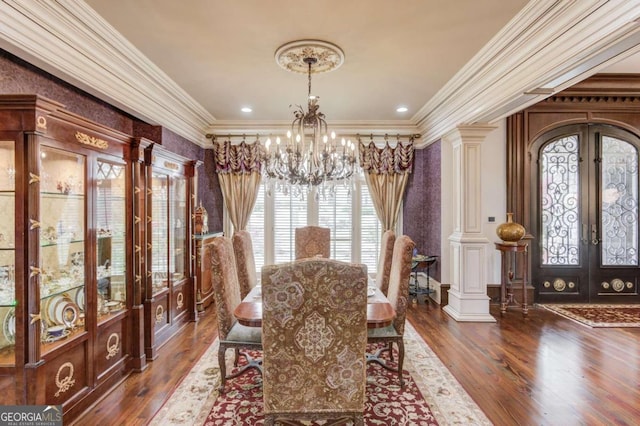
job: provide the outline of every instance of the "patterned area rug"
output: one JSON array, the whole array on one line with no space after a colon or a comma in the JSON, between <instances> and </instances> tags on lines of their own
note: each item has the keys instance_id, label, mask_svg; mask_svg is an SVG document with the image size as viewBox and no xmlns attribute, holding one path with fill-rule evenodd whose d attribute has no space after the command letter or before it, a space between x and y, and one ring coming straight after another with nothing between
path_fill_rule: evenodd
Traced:
<instances>
[{"instance_id":1,"label":"patterned area rug","mask_svg":"<svg viewBox=\"0 0 640 426\"><path fill-rule=\"evenodd\" d=\"M415 331L408 322L405 331L405 389L401 392L394 374L374 364L368 364L367 398L365 413L365 425L461 425L491 425L491 423L442 363ZM263 425L261 379L258 374L249 373L227 382L227 391L221 398L216 390L219 382L219 370L217 362L217 339L202 357L149 424L153 426L178 425ZM231 366L232 351L228 351L228 370Z\"/></svg>"},{"instance_id":2,"label":"patterned area rug","mask_svg":"<svg viewBox=\"0 0 640 426\"><path fill-rule=\"evenodd\" d=\"M364 415L366 424L377 425L396 425L405 424L430 426L438 424L434 416L415 383L411 378L406 379L405 387L402 391L397 384L397 376L391 372L376 365L368 364L365 411ZM206 420L205 426L217 426L229 424L230 419L238 420L237 424L250 425L262 424L264 420L263 411L263 396L261 382L261 377L257 371L252 371L234 380L228 382L226 394L218 396ZM310 421L310 425L317 424Z\"/></svg>"},{"instance_id":3,"label":"patterned area rug","mask_svg":"<svg viewBox=\"0 0 640 426\"><path fill-rule=\"evenodd\" d=\"M612 305L614 304L542 304L538 306L580 323L592 327L640 327L640 304Z\"/></svg>"}]
</instances>

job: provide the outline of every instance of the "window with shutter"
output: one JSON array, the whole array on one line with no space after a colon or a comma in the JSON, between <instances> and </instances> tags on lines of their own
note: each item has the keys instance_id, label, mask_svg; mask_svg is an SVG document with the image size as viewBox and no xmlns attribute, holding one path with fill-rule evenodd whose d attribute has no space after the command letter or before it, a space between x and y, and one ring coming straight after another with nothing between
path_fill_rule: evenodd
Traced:
<instances>
[{"instance_id":1,"label":"window with shutter","mask_svg":"<svg viewBox=\"0 0 640 426\"><path fill-rule=\"evenodd\" d=\"M263 264L287 262L295 259L295 228L315 224L331 229L331 257L339 260L367 264L369 272L376 271L381 234L382 230L364 179L361 175L352 189L337 185L334 197L324 197L320 195L316 201L312 195L303 199L276 192L267 196L262 183L247 229L252 237L256 267L259 274Z\"/></svg>"}]
</instances>

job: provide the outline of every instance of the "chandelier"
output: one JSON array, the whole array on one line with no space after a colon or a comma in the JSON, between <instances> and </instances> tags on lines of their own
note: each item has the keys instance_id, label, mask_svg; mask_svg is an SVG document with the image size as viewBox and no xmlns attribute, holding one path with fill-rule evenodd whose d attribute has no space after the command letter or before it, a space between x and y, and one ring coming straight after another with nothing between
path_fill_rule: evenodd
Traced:
<instances>
[{"instance_id":1,"label":"chandelier","mask_svg":"<svg viewBox=\"0 0 640 426\"><path fill-rule=\"evenodd\" d=\"M336 184L341 184L350 187L352 177L357 167L355 144L344 138L337 139L335 132L330 132L324 114L319 109L318 98L311 93L311 73L331 71L341 65L344 59L344 54L340 48L330 43L312 40L305 40L286 44L276 51L276 60L283 68L295 72L306 72L308 79L307 111L299 104L294 112L294 119L284 141L276 136L274 144L269 137L264 144L263 172L267 180L269 193L274 186L283 193L302 196L305 188L308 194L316 187L315 196L334 194Z\"/></svg>"}]
</instances>

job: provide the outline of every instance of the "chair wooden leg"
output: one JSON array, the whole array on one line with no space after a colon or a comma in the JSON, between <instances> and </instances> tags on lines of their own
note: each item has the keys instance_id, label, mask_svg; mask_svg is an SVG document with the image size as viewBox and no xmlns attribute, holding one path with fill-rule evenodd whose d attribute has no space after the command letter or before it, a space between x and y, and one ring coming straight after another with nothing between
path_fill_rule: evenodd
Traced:
<instances>
[{"instance_id":1,"label":"chair wooden leg","mask_svg":"<svg viewBox=\"0 0 640 426\"><path fill-rule=\"evenodd\" d=\"M358 415L354 417L354 426L364 426L364 422L363 415Z\"/></svg>"},{"instance_id":2,"label":"chair wooden leg","mask_svg":"<svg viewBox=\"0 0 640 426\"><path fill-rule=\"evenodd\" d=\"M218 356L218 360L221 378L221 383L218 390L221 394L224 393L225 384L226 376L226 363L225 359L226 347L221 345L219 349Z\"/></svg>"},{"instance_id":3,"label":"chair wooden leg","mask_svg":"<svg viewBox=\"0 0 640 426\"><path fill-rule=\"evenodd\" d=\"M403 376L403 372L404 350L404 345L403 338L398 339L396 342L398 346L398 372L400 384L400 387L403 388L404 384Z\"/></svg>"},{"instance_id":4,"label":"chair wooden leg","mask_svg":"<svg viewBox=\"0 0 640 426\"><path fill-rule=\"evenodd\" d=\"M234 367L237 367L238 365L239 354L240 354L239 348L235 348L234 352Z\"/></svg>"}]
</instances>

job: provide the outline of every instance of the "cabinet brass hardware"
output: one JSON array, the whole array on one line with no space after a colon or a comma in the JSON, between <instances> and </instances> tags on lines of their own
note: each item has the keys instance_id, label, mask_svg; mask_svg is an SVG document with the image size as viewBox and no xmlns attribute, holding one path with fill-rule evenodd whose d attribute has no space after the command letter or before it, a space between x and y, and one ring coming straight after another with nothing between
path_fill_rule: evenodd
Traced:
<instances>
[{"instance_id":1,"label":"cabinet brass hardware","mask_svg":"<svg viewBox=\"0 0 640 426\"><path fill-rule=\"evenodd\" d=\"M156 309L156 322L157 324L162 322L163 321L163 317L164 309L162 305L158 305Z\"/></svg>"},{"instance_id":2,"label":"cabinet brass hardware","mask_svg":"<svg viewBox=\"0 0 640 426\"><path fill-rule=\"evenodd\" d=\"M101 149L107 149L109 145L107 141L80 132L76 132L75 136L77 141L83 144Z\"/></svg>"},{"instance_id":3,"label":"cabinet brass hardware","mask_svg":"<svg viewBox=\"0 0 640 426\"><path fill-rule=\"evenodd\" d=\"M134 216L134 223L137 224L141 221L141 218L138 216Z\"/></svg>"},{"instance_id":4,"label":"cabinet brass hardware","mask_svg":"<svg viewBox=\"0 0 640 426\"><path fill-rule=\"evenodd\" d=\"M40 228L41 224L40 222L33 219L29 219L30 223L30 230L34 230L35 229Z\"/></svg>"},{"instance_id":5,"label":"cabinet brass hardware","mask_svg":"<svg viewBox=\"0 0 640 426\"><path fill-rule=\"evenodd\" d=\"M31 270L29 277L32 278L39 275L41 273L41 269L37 267L31 266L30 267L30 272Z\"/></svg>"},{"instance_id":6,"label":"cabinet brass hardware","mask_svg":"<svg viewBox=\"0 0 640 426\"><path fill-rule=\"evenodd\" d=\"M147 216L147 223L151 223L152 222L152 218L151 216Z\"/></svg>"},{"instance_id":7,"label":"cabinet brass hardware","mask_svg":"<svg viewBox=\"0 0 640 426\"><path fill-rule=\"evenodd\" d=\"M147 271L147 277L151 278L150 277L152 276L152 272L151 271Z\"/></svg>"},{"instance_id":8,"label":"cabinet brass hardware","mask_svg":"<svg viewBox=\"0 0 640 426\"><path fill-rule=\"evenodd\" d=\"M142 278L141 275L135 275L135 281L136 283L140 283Z\"/></svg>"},{"instance_id":9,"label":"cabinet brass hardware","mask_svg":"<svg viewBox=\"0 0 640 426\"><path fill-rule=\"evenodd\" d=\"M191 255L191 259L194 260L196 260L196 256L195 255Z\"/></svg>"},{"instance_id":10,"label":"cabinet brass hardware","mask_svg":"<svg viewBox=\"0 0 640 426\"><path fill-rule=\"evenodd\" d=\"M30 172L29 174L30 176L29 184L32 184L36 182L40 182L40 178L39 176L34 174Z\"/></svg>"},{"instance_id":11,"label":"cabinet brass hardware","mask_svg":"<svg viewBox=\"0 0 640 426\"><path fill-rule=\"evenodd\" d=\"M151 188L147 188L147 195L152 195L153 191Z\"/></svg>"},{"instance_id":12,"label":"cabinet brass hardware","mask_svg":"<svg viewBox=\"0 0 640 426\"><path fill-rule=\"evenodd\" d=\"M43 130L47 131L47 122L46 117L42 116L37 116L36 121L37 128Z\"/></svg>"},{"instance_id":13,"label":"cabinet brass hardware","mask_svg":"<svg viewBox=\"0 0 640 426\"><path fill-rule=\"evenodd\" d=\"M591 241L592 245L598 245L599 241L597 234L597 226L594 224L592 224L591 227Z\"/></svg>"},{"instance_id":14,"label":"cabinet brass hardware","mask_svg":"<svg viewBox=\"0 0 640 426\"><path fill-rule=\"evenodd\" d=\"M42 320L41 313L37 313L39 314L30 314L31 320L30 319L30 324L34 324L37 322Z\"/></svg>"},{"instance_id":15,"label":"cabinet brass hardware","mask_svg":"<svg viewBox=\"0 0 640 426\"><path fill-rule=\"evenodd\" d=\"M141 246L137 245L135 245L135 252L138 253L141 251Z\"/></svg>"},{"instance_id":16,"label":"cabinet brass hardware","mask_svg":"<svg viewBox=\"0 0 640 426\"><path fill-rule=\"evenodd\" d=\"M120 350L120 336L116 333L112 333L109 337L107 341L106 348L107 355L105 357L107 360L111 358L116 356L116 355Z\"/></svg>"},{"instance_id":17,"label":"cabinet brass hardware","mask_svg":"<svg viewBox=\"0 0 640 426\"><path fill-rule=\"evenodd\" d=\"M196 218L195 214L192 214L191 216L192 220L195 220L195 216Z\"/></svg>"},{"instance_id":18,"label":"cabinet brass hardware","mask_svg":"<svg viewBox=\"0 0 640 426\"><path fill-rule=\"evenodd\" d=\"M152 249L152 245L151 243L147 243L147 249L150 250Z\"/></svg>"},{"instance_id":19,"label":"cabinet brass hardware","mask_svg":"<svg viewBox=\"0 0 640 426\"><path fill-rule=\"evenodd\" d=\"M134 186L134 194L138 194L141 190L138 186Z\"/></svg>"}]
</instances>

